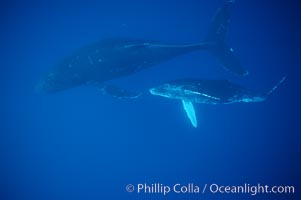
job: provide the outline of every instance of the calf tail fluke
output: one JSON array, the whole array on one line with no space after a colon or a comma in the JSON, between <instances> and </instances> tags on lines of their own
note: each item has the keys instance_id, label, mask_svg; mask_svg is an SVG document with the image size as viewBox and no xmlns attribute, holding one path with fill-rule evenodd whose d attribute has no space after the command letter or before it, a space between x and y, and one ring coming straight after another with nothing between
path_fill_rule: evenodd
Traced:
<instances>
[{"instance_id":1,"label":"calf tail fluke","mask_svg":"<svg viewBox=\"0 0 301 200\"><path fill-rule=\"evenodd\" d=\"M287 75L283 76L281 80L270 90L265 94L268 96L274 92L286 79Z\"/></svg>"}]
</instances>

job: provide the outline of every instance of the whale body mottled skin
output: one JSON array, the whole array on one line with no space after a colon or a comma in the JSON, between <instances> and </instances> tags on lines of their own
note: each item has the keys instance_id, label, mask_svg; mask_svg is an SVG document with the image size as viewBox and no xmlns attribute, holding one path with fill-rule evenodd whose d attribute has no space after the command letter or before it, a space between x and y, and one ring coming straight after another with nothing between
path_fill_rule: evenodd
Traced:
<instances>
[{"instance_id":1,"label":"whale body mottled skin","mask_svg":"<svg viewBox=\"0 0 301 200\"><path fill-rule=\"evenodd\" d=\"M95 44L84 47L65 59L49 73L43 83L43 90L50 92L54 92L85 84L92 81L99 82L103 82L132 74L172 58L178 55L205 48L209 45L205 44L177 45L165 45L156 43L152 43L139 40L117 38L101 41Z\"/></svg>"},{"instance_id":2,"label":"whale body mottled skin","mask_svg":"<svg viewBox=\"0 0 301 200\"><path fill-rule=\"evenodd\" d=\"M180 45L165 44L151 41L122 38L107 39L84 47L76 51L71 55L67 57L46 76L37 86L37 90L51 93L64 90L93 82L102 88L106 92L116 96L125 97L137 97L138 95L116 87L103 87L106 81L129 75L148 68L157 64L187 53L198 50L207 50L219 60L227 70L239 75L246 75L247 71L242 67L238 59L234 54L232 49L225 44L225 37L228 30L230 19L230 10L234 1L227 1L218 11L214 17L209 28L208 35L202 43ZM106 88L114 88L114 90L111 89L106 91Z\"/></svg>"},{"instance_id":3,"label":"whale body mottled skin","mask_svg":"<svg viewBox=\"0 0 301 200\"><path fill-rule=\"evenodd\" d=\"M247 103L252 102L258 102L265 101L270 94L277 89L280 84L286 79L285 75L271 90L265 93L259 93L249 89L243 87L235 83L231 82L227 80L212 80L190 79L181 79L167 82L157 87L152 88L149 90L152 95L160 96L165 98L181 100L187 115L191 122L194 127L197 127L197 121L194 108L193 103L209 104L213 105L218 104L227 104L243 102Z\"/></svg>"}]
</instances>

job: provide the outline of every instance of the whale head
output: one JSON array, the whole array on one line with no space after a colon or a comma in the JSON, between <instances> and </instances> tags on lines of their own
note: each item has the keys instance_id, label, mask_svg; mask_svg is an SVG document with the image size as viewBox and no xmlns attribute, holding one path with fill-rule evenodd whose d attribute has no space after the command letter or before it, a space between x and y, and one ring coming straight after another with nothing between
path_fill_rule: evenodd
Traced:
<instances>
[{"instance_id":1,"label":"whale head","mask_svg":"<svg viewBox=\"0 0 301 200\"><path fill-rule=\"evenodd\" d=\"M172 84L166 83L156 87L152 87L154 88L149 89L149 92L153 95L160 96L172 99L181 99L183 95L182 94L182 90L180 86Z\"/></svg>"},{"instance_id":2,"label":"whale head","mask_svg":"<svg viewBox=\"0 0 301 200\"><path fill-rule=\"evenodd\" d=\"M75 85L74 81L71 80L66 77L63 76L59 73L57 73L51 72L41 80L39 81L35 87L35 92L40 93L54 93L68 89L74 87Z\"/></svg>"}]
</instances>

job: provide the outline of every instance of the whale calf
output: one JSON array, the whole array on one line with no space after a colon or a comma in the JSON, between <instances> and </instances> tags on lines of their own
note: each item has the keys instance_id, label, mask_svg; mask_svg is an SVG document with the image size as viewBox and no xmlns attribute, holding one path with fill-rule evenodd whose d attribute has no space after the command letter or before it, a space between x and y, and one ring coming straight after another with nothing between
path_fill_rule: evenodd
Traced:
<instances>
[{"instance_id":1,"label":"whale calf","mask_svg":"<svg viewBox=\"0 0 301 200\"><path fill-rule=\"evenodd\" d=\"M156 42L136 39L120 38L107 39L84 47L78 50L63 60L44 78L39 83L36 87L36 91L42 91L48 93L52 93L88 84L97 86L105 93L122 98L136 98L140 94L128 91L119 87L106 85L105 82L135 73L180 55L199 50L204 50L208 51L217 58L226 69L238 75L246 75L247 71L241 66L239 60L230 47L225 43L226 34L228 31L230 20L230 11L234 1L227 1L217 12L212 21L207 35L204 41L200 43L188 44L167 44Z\"/></svg>"},{"instance_id":2,"label":"whale calf","mask_svg":"<svg viewBox=\"0 0 301 200\"><path fill-rule=\"evenodd\" d=\"M265 101L270 94L273 93L286 78L285 75L272 89L267 92L263 93L256 92L252 90L243 87L235 83L231 82L227 80L212 80L190 79L180 79L167 82L157 87L152 88L148 91L153 95L159 96L171 99L176 99L181 100L185 111L191 123L194 127L198 126L197 120L193 103L208 104L229 104L243 102L247 103L254 102L258 102Z\"/></svg>"}]
</instances>

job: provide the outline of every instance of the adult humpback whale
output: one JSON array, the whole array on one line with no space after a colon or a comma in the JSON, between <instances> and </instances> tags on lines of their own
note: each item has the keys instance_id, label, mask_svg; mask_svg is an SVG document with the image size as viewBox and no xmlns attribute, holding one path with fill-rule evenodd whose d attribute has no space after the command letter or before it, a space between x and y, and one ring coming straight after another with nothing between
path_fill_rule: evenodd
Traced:
<instances>
[{"instance_id":1,"label":"adult humpback whale","mask_svg":"<svg viewBox=\"0 0 301 200\"><path fill-rule=\"evenodd\" d=\"M164 44L160 43L141 40L118 38L101 41L97 43L83 47L65 59L37 85L37 90L51 93L64 90L89 83L96 83L98 87L101 87L102 91L120 97L137 97L138 94L121 89L117 87L104 85L104 82L124 76L129 75L180 55L197 50L207 50L213 54L223 65L228 70L239 75L246 75L247 71L242 67L239 61L233 52L233 50L226 45L225 40L226 34L228 30L230 19L230 10L234 1L227 1L218 11L214 17L208 31L208 35L202 43L179 45Z\"/></svg>"},{"instance_id":2,"label":"adult humpback whale","mask_svg":"<svg viewBox=\"0 0 301 200\"><path fill-rule=\"evenodd\" d=\"M270 94L277 89L280 84L286 79L285 75L271 90L265 93L259 93L245 88L237 84L231 82L227 80L207 80L185 79L181 79L168 82L161 85L157 87L152 88L149 90L151 94L168 98L181 100L187 115L191 122L194 127L197 127L197 121L194 108L193 103L212 104L228 104L242 102L248 103L249 102L258 102L265 101Z\"/></svg>"}]
</instances>

